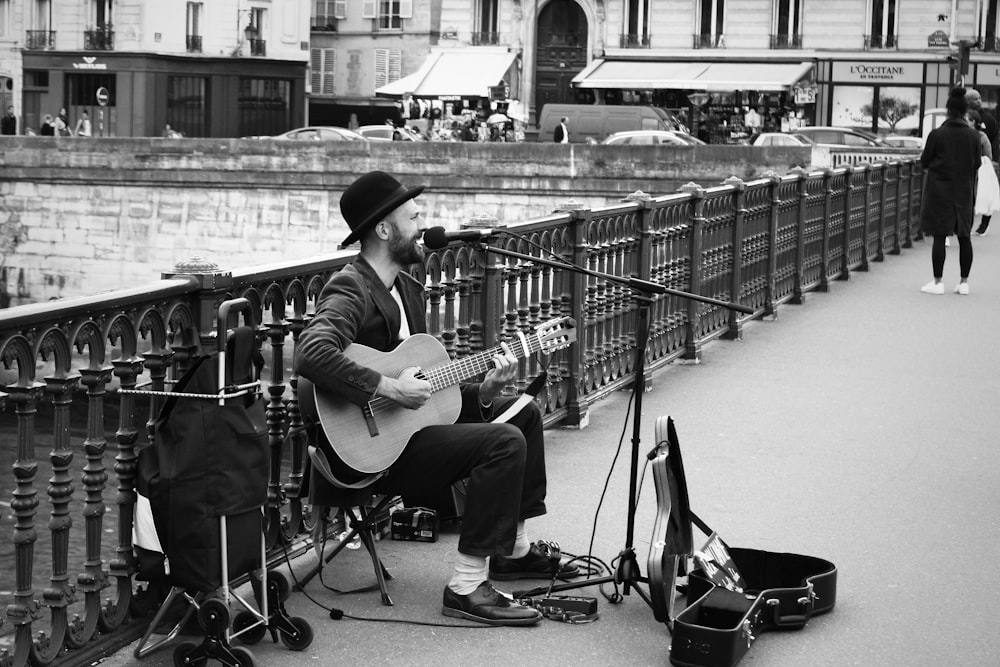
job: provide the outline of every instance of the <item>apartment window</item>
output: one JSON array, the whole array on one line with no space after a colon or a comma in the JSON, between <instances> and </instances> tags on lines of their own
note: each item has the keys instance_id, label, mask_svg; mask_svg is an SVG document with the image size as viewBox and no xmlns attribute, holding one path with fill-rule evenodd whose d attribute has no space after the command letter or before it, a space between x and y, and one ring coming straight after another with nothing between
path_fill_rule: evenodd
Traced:
<instances>
[{"instance_id":1,"label":"apartment window","mask_svg":"<svg viewBox=\"0 0 1000 667\"><path fill-rule=\"evenodd\" d=\"M0 0L0 36L6 36L10 29L9 20L10 22L11 0Z\"/></svg>"},{"instance_id":2,"label":"apartment window","mask_svg":"<svg viewBox=\"0 0 1000 667\"><path fill-rule=\"evenodd\" d=\"M772 48L801 48L801 41L802 9L803 5L802 0L776 0L774 19L772 29Z\"/></svg>"},{"instance_id":3,"label":"apartment window","mask_svg":"<svg viewBox=\"0 0 1000 667\"><path fill-rule=\"evenodd\" d=\"M362 17L368 19L374 19L376 30L402 30L402 19L412 18L412 0L363 0Z\"/></svg>"},{"instance_id":4,"label":"apartment window","mask_svg":"<svg viewBox=\"0 0 1000 667\"><path fill-rule=\"evenodd\" d=\"M625 48L639 46L649 46L649 22L650 4L649 0L626 0L626 29L623 35L621 47Z\"/></svg>"},{"instance_id":5,"label":"apartment window","mask_svg":"<svg viewBox=\"0 0 1000 667\"><path fill-rule=\"evenodd\" d=\"M52 18L51 13L52 9L50 0L37 0L33 4L34 9L30 24L34 30L49 30L52 25ZM5 2L4 4L10 4Z\"/></svg>"},{"instance_id":6,"label":"apartment window","mask_svg":"<svg viewBox=\"0 0 1000 667\"><path fill-rule=\"evenodd\" d=\"M401 78L401 49L375 49L375 89L398 80Z\"/></svg>"},{"instance_id":7,"label":"apartment window","mask_svg":"<svg viewBox=\"0 0 1000 667\"><path fill-rule=\"evenodd\" d=\"M188 2L187 7L186 30L186 48L188 52L197 53L202 53L202 37L200 31L200 21L203 7L202 3Z\"/></svg>"},{"instance_id":8,"label":"apartment window","mask_svg":"<svg viewBox=\"0 0 1000 667\"><path fill-rule=\"evenodd\" d=\"M498 15L498 6L499 0L481 0L477 3L476 10L476 16L474 25L479 29L471 33L471 41L472 45L494 45L499 44Z\"/></svg>"},{"instance_id":9,"label":"apartment window","mask_svg":"<svg viewBox=\"0 0 1000 667\"><path fill-rule=\"evenodd\" d=\"M99 29L111 29L113 23L112 18L113 0L94 0L92 5L93 9L94 26Z\"/></svg>"},{"instance_id":10,"label":"apartment window","mask_svg":"<svg viewBox=\"0 0 1000 667\"><path fill-rule=\"evenodd\" d=\"M695 40L695 48L715 48L723 46L724 34L724 20L725 0L701 0L701 4L699 16L699 30Z\"/></svg>"},{"instance_id":11,"label":"apartment window","mask_svg":"<svg viewBox=\"0 0 1000 667\"><path fill-rule=\"evenodd\" d=\"M346 18L346 0L316 0L314 7L314 15L312 18L312 29L323 31L335 31L337 26L337 21L342 20Z\"/></svg>"},{"instance_id":12,"label":"apartment window","mask_svg":"<svg viewBox=\"0 0 1000 667\"><path fill-rule=\"evenodd\" d=\"M207 77L169 76L167 82L167 106L166 123L186 137L201 137L208 136L208 119L209 115L208 100L208 91L209 81Z\"/></svg>"},{"instance_id":13,"label":"apartment window","mask_svg":"<svg viewBox=\"0 0 1000 667\"><path fill-rule=\"evenodd\" d=\"M984 51L995 52L1000 51L1000 39L998 39L997 23L998 13L998 0L986 0L983 6L980 18L980 24L978 27L978 37Z\"/></svg>"},{"instance_id":14,"label":"apartment window","mask_svg":"<svg viewBox=\"0 0 1000 667\"><path fill-rule=\"evenodd\" d=\"M335 49L331 48L311 48L310 75L311 95L335 95L334 83L335 57Z\"/></svg>"},{"instance_id":15,"label":"apartment window","mask_svg":"<svg viewBox=\"0 0 1000 667\"><path fill-rule=\"evenodd\" d=\"M871 0L870 11L870 33L866 41L866 47L877 49L896 48L897 16L897 0Z\"/></svg>"}]
</instances>

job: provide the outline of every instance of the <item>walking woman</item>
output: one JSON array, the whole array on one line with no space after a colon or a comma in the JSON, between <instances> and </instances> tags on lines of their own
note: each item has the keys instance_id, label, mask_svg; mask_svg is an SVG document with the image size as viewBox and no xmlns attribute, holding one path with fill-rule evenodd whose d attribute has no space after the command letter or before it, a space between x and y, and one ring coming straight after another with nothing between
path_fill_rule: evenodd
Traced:
<instances>
[{"instance_id":1,"label":"walking woman","mask_svg":"<svg viewBox=\"0 0 1000 667\"><path fill-rule=\"evenodd\" d=\"M933 280L922 287L921 292L938 295L944 294L943 275L946 252L946 240L953 235L957 236L959 245L960 283L953 289L957 294L969 295L968 279L973 260L973 253L970 235L972 230L977 170L981 163L981 148L978 134L965 119L968 108L964 88L957 87L951 90L946 105L948 117L944 123L929 134L920 160L926 174L921 211L920 228L924 234L933 237L932 256Z\"/></svg>"}]
</instances>

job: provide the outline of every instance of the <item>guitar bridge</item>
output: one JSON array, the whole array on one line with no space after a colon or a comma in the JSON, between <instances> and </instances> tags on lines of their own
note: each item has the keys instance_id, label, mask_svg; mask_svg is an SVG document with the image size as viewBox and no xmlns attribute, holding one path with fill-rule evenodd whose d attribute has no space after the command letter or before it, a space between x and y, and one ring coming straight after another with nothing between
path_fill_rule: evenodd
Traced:
<instances>
[{"instance_id":1,"label":"guitar bridge","mask_svg":"<svg viewBox=\"0 0 1000 667\"><path fill-rule=\"evenodd\" d=\"M374 416L374 410L370 401L369 401L362 410L363 416L369 432L370 437L375 437L379 435L379 431Z\"/></svg>"}]
</instances>

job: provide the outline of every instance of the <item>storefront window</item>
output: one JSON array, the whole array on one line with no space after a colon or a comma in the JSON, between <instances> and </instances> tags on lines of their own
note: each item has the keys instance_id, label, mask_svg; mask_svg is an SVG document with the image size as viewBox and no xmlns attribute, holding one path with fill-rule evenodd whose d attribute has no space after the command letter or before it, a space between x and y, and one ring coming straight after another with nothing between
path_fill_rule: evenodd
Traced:
<instances>
[{"instance_id":1,"label":"storefront window","mask_svg":"<svg viewBox=\"0 0 1000 667\"><path fill-rule=\"evenodd\" d=\"M238 112L239 116L239 136L275 135L290 129L291 115L290 95L291 91L291 82L287 80L241 78L239 84Z\"/></svg>"},{"instance_id":2,"label":"storefront window","mask_svg":"<svg viewBox=\"0 0 1000 667\"><path fill-rule=\"evenodd\" d=\"M880 86L850 86L842 85L835 88L833 94L833 111L830 124L835 126L869 130L881 134L907 134L919 132L920 122L920 88L914 87Z\"/></svg>"},{"instance_id":3,"label":"storefront window","mask_svg":"<svg viewBox=\"0 0 1000 667\"><path fill-rule=\"evenodd\" d=\"M72 128L85 110L92 121L92 136L104 136L112 133L116 123L116 104L117 98L116 75L112 73L66 73L66 102L65 106ZM98 92L102 89L106 90L105 105L98 104Z\"/></svg>"},{"instance_id":4,"label":"storefront window","mask_svg":"<svg viewBox=\"0 0 1000 667\"><path fill-rule=\"evenodd\" d=\"M204 77L169 76L167 84L167 110L166 123L170 125L172 130L179 132L186 137L202 137L209 136L208 131L209 108L208 101L208 79Z\"/></svg>"},{"instance_id":5,"label":"storefront window","mask_svg":"<svg viewBox=\"0 0 1000 667\"><path fill-rule=\"evenodd\" d=\"M835 88L833 92L833 107L829 124L838 127L850 127L862 129L871 129L873 123L871 113L875 88L871 86L846 86L842 85Z\"/></svg>"}]
</instances>

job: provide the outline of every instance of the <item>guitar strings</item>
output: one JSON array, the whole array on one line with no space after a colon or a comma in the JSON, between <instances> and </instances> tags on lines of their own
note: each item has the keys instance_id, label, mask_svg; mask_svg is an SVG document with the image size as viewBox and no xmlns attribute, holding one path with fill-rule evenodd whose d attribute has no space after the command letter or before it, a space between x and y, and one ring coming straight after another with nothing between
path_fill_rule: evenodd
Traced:
<instances>
[{"instance_id":1,"label":"guitar strings","mask_svg":"<svg viewBox=\"0 0 1000 667\"><path fill-rule=\"evenodd\" d=\"M416 377L427 380L432 386L431 391L435 392L454 385L464 379L489 370L491 358L502 351L502 346L496 346L488 350L455 360L439 367L418 373ZM386 397L379 396L369 401L368 407L372 415L386 408L395 408L399 404ZM543 349L540 338L536 335L532 335L528 343L528 348L521 357L525 358ZM451 369L455 368L462 368L460 372Z\"/></svg>"}]
</instances>

